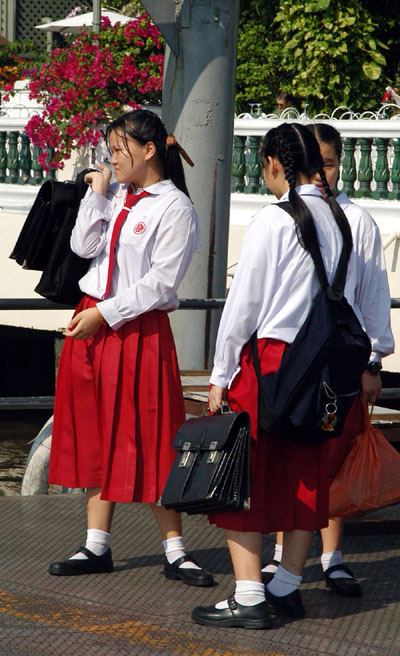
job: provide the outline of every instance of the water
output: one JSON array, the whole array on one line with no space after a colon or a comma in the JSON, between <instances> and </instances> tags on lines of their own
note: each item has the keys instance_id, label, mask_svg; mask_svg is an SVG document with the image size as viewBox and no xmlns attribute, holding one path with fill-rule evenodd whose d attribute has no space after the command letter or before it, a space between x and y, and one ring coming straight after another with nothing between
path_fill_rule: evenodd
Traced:
<instances>
[{"instance_id":1,"label":"water","mask_svg":"<svg viewBox=\"0 0 400 656\"><path fill-rule=\"evenodd\" d=\"M34 439L51 414L50 411L0 411L0 496L8 496L19 495L26 461L28 456Z\"/></svg>"}]
</instances>

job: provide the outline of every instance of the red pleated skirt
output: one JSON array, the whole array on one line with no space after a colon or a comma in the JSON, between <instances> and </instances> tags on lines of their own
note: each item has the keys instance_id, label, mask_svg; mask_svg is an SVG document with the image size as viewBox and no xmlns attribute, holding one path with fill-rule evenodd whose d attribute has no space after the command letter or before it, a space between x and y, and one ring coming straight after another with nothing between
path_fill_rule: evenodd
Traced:
<instances>
[{"instance_id":1,"label":"red pleated skirt","mask_svg":"<svg viewBox=\"0 0 400 656\"><path fill-rule=\"evenodd\" d=\"M278 531L290 531L297 529L313 531L328 526L329 490L331 478L340 466L339 461L345 457L354 434L352 417L353 409L348 417L343 436L318 444L301 444L263 431L258 425L258 387L252 359L250 344L248 342L242 350L240 365L241 369L235 378L228 393L228 398L231 409L235 411L245 410L251 415L251 502L249 511L220 513L209 515L209 521L220 527L233 530L259 532L265 534ZM265 375L275 372L278 368L287 344L281 341L272 339L260 339L258 345L261 373ZM337 448L334 463L330 461L330 452L335 453L333 444L337 439L342 440Z\"/></svg>"},{"instance_id":2,"label":"red pleated skirt","mask_svg":"<svg viewBox=\"0 0 400 656\"><path fill-rule=\"evenodd\" d=\"M101 487L101 499L122 502L155 502L159 499L176 455L171 446L174 435L185 418L184 405L175 346L168 317L165 312L154 310L126 323L116 331L103 325L94 338L87 340L77 340L66 338L60 360L57 380L48 482L69 487ZM85 295L76 312L95 305L97 301Z\"/></svg>"}]
</instances>

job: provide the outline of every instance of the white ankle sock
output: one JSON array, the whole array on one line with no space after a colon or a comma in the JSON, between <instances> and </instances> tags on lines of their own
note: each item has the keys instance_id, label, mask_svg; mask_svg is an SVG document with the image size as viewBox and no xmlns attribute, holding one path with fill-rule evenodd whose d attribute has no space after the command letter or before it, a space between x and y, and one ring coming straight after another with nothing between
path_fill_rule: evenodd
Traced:
<instances>
[{"instance_id":1,"label":"white ankle sock","mask_svg":"<svg viewBox=\"0 0 400 656\"><path fill-rule=\"evenodd\" d=\"M236 602L244 606L253 606L265 601L265 587L263 583L249 580L237 580L234 597ZM216 604L216 609L224 609L228 608L228 601L224 600Z\"/></svg>"},{"instance_id":2,"label":"white ankle sock","mask_svg":"<svg viewBox=\"0 0 400 656\"><path fill-rule=\"evenodd\" d=\"M162 542L167 560L171 564L181 557L186 555L182 536L176 537L164 540ZM182 563L179 567L186 569L202 569L190 561Z\"/></svg>"},{"instance_id":3,"label":"white ankle sock","mask_svg":"<svg viewBox=\"0 0 400 656\"><path fill-rule=\"evenodd\" d=\"M286 596L293 592L300 587L302 577L296 575L279 565L278 569L270 583L267 584L267 590L274 595L280 597Z\"/></svg>"},{"instance_id":4,"label":"white ankle sock","mask_svg":"<svg viewBox=\"0 0 400 656\"><path fill-rule=\"evenodd\" d=\"M87 529L87 537L85 547L98 556L103 555L108 549L110 545L111 534L103 531L99 529ZM86 555L80 552L79 552L70 559L87 559Z\"/></svg>"},{"instance_id":5,"label":"white ankle sock","mask_svg":"<svg viewBox=\"0 0 400 656\"><path fill-rule=\"evenodd\" d=\"M342 554L341 550L331 552L323 553L321 556L321 564L324 572L329 568L333 566L342 564ZM347 578L351 579L352 577L343 570L338 570L329 574L328 576L333 579L338 578Z\"/></svg>"},{"instance_id":6,"label":"white ankle sock","mask_svg":"<svg viewBox=\"0 0 400 656\"><path fill-rule=\"evenodd\" d=\"M274 554L273 559L274 560L281 562L283 547L282 545L276 544L275 545L275 550ZM277 571L278 565L272 564L268 564L261 570L264 572L274 573Z\"/></svg>"}]
</instances>

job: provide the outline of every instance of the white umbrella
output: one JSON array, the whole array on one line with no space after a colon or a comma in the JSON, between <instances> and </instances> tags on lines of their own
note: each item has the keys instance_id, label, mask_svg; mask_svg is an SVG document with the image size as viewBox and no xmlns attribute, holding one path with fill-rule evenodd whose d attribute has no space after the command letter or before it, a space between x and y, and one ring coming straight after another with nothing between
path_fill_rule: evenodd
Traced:
<instances>
[{"instance_id":1,"label":"white umbrella","mask_svg":"<svg viewBox=\"0 0 400 656\"><path fill-rule=\"evenodd\" d=\"M65 18L60 20L35 26L38 29L56 32L62 32L77 33L86 28L92 27L93 23L93 12L87 12L89 13L79 14L69 18ZM133 18L112 11L102 10L100 16L109 18L112 25L118 22L124 24L133 20Z\"/></svg>"}]
</instances>

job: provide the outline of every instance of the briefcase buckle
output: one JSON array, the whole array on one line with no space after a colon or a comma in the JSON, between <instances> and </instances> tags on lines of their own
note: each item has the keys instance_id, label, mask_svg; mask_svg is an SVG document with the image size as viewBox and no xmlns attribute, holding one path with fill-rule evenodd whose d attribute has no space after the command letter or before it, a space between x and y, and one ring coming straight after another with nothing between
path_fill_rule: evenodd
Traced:
<instances>
[{"instance_id":1,"label":"briefcase buckle","mask_svg":"<svg viewBox=\"0 0 400 656\"><path fill-rule=\"evenodd\" d=\"M190 442L185 442L183 445L182 449L184 452L181 457L179 464L179 468L186 467L189 461L190 455L190 450L189 450L191 445Z\"/></svg>"},{"instance_id":2,"label":"briefcase buckle","mask_svg":"<svg viewBox=\"0 0 400 656\"><path fill-rule=\"evenodd\" d=\"M219 454L217 450L218 442L213 440L210 444L209 448L211 452L208 456L207 460L207 464L211 464L217 462L218 460Z\"/></svg>"}]
</instances>

